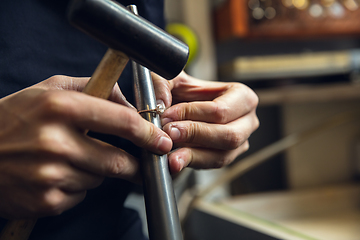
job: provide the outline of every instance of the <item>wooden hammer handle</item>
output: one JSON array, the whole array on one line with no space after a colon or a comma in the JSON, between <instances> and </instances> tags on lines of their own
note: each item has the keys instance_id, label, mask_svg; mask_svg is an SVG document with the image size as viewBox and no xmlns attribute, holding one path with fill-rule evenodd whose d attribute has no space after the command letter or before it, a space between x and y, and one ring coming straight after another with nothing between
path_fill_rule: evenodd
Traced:
<instances>
[{"instance_id":1,"label":"wooden hammer handle","mask_svg":"<svg viewBox=\"0 0 360 240\"><path fill-rule=\"evenodd\" d=\"M124 53L109 48L100 62L88 83L84 88L83 92L89 95L105 99L109 97L115 84L119 78L129 60L129 59ZM0 236L0 240L27 240L30 235L33 228L36 222L36 219L28 219L26 220L9 220L6 225L2 231Z\"/></svg>"},{"instance_id":2,"label":"wooden hammer handle","mask_svg":"<svg viewBox=\"0 0 360 240\"><path fill-rule=\"evenodd\" d=\"M88 83L85 87L83 91L86 94L100 98L107 99L110 95L114 86L119 78L129 60L129 59L124 53L109 48L100 62Z\"/></svg>"},{"instance_id":3,"label":"wooden hammer handle","mask_svg":"<svg viewBox=\"0 0 360 240\"><path fill-rule=\"evenodd\" d=\"M27 240L36 222L36 219L28 219L26 220L9 220L4 228L1 233L0 238L2 240Z\"/></svg>"}]
</instances>

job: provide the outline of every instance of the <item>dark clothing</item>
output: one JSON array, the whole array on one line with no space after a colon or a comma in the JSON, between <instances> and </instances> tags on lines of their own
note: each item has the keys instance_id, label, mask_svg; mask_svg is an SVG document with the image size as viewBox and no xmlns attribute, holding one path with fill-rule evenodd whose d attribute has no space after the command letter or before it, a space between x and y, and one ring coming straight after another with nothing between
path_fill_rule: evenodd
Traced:
<instances>
[{"instance_id":1,"label":"dark clothing","mask_svg":"<svg viewBox=\"0 0 360 240\"><path fill-rule=\"evenodd\" d=\"M53 75L86 76L91 76L97 65L100 61L107 48L100 43L71 26L66 19L66 10L68 1L64 0L0 0L0 98L41 81ZM93 190L89 190L86 199L77 206L58 216L39 219L30 237L31 240L53 240L57 239L66 240L98 240L103 239L130 240L143 239L141 232L141 224L136 212L124 208L123 204L128 194L133 187L131 183L120 179L106 179L101 186ZM133 1L125 0L120 2L124 5L131 4L137 4L141 15L161 27L164 27L163 10L163 0L153 0ZM119 85L130 102L132 98L131 74L129 66L120 78ZM100 136L111 143L124 149L133 154L137 151L132 144L113 136ZM0 230L5 225L6 219L0 219Z\"/></svg>"},{"instance_id":2,"label":"dark clothing","mask_svg":"<svg viewBox=\"0 0 360 240\"><path fill-rule=\"evenodd\" d=\"M90 76L93 72L106 50L106 46L100 43L76 29L67 22L65 17L68 0L0 0L0 97L2 97L43 80L53 75L58 74L73 76ZM164 23L162 11L163 7L162 0L146 0L138 1L123 0L124 5L131 3L137 3L141 15L162 27ZM120 81L129 86L130 80Z\"/></svg>"}]
</instances>

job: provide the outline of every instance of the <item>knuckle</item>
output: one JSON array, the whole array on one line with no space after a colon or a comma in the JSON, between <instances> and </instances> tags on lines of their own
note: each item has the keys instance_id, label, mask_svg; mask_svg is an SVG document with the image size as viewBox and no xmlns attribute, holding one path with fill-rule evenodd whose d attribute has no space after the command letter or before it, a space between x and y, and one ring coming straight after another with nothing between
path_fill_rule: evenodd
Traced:
<instances>
[{"instance_id":1,"label":"knuckle","mask_svg":"<svg viewBox=\"0 0 360 240\"><path fill-rule=\"evenodd\" d=\"M248 99L248 103L249 109L253 109L257 107L259 103L259 98L258 96L253 90L246 86Z\"/></svg>"},{"instance_id":2,"label":"knuckle","mask_svg":"<svg viewBox=\"0 0 360 240\"><path fill-rule=\"evenodd\" d=\"M57 156L62 157L70 157L72 151L71 144L65 132L57 126L48 125L42 127L39 131L34 144L35 145L34 149L40 153L41 153L55 157Z\"/></svg>"},{"instance_id":3,"label":"knuckle","mask_svg":"<svg viewBox=\"0 0 360 240\"><path fill-rule=\"evenodd\" d=\"M225 146L228 146L228 149L235 149L239 147L244 141L244 137L240 133L229 130L226 135L225 140Z\"/></svg>"},{"instance_id":4,"label":"knuckle","mask_svg":"<svg viewBox=\"0 0 360 240\"><path fill-rule=\"evenodd\" d=\"M118 176L122 174L124 172L125 166L124 162L120 160L113 160L112 162L111 160L109 166L107 170L107 175L110 176Z\"/></svg>"},{"instance_id":5,"label":"knuckle","mask_svg":"<svg viewBox=\"0 0 360 240\"><path fill-rule=\"evenodd\" d=\"M244 84L240 83L235 83L234 82L233 87L240 90L238 91L241 92L245 94L246 98L246 105L248 110L250 111L255 108L256 108L259 102L259 99L256 93L250 88Z\"/></svg>"},{"instance_id":6,"label":"knuckle","mask_svg":"<svg viewBox=\"0 0 360 240\"><path fill-rule=\"evenodd\" d=\"M61 106L63 102L61 96L55 91L50 90L42 93L39 97L41 101L42 105L42 107L46 110L60 109L59 108L58 106Z\"/></svg>"},{"instance_id":7,"label":"knuckle","mask_svg":"<svg viewBox=\"0 0 360 240\"><path fill-rule=\"evenodd\" d=\"M51 117L57 119L60 117L62 118L66 118L70 116L75 113L76 113L76 109L73 107L77 105L75 104L71 104L71 98L69 98L65 96L63 91L54 90L50 90L42 93L39 97L39 101L41 105L42 110L46 116L47 117Z\"/></svg>"},{"instance_id":8,"label":"knuckle","mask_svg":"<svg viewBox=\"0 0 360 240\"><path fill-rule=\"evenodd\" d=\"M215 121L215 122L220 123L227 123L228 121L229 111L230 111L229 107L226 103L222 102L214 102L213 116Z\"/></svg>"},{"instance_id":9,"label":"knuckle","mask_svg":"<svg viewBox=\"0 0 360 240\"><path fill-rule=\"evenodd\" d=\"M41 183L43 185L50 187L58 186L66 177L66 173L62 167L61 167L57 164L47 164L40 167L37 172L37 178Z\"/></svg>"},{"instance_id":10,"label":"knuckle","mask_svg":"<svg viewBox=\"0 0 360 240\"><path fill-rule=\"evenodd\" d=\"M177 112L179 116L178 115L178 119L186 120L190 119L194 112L194 108L192 104L190 103L183 103L177 106L178 110Z\"/></svg>"},{"instance_id":11,"label":"knuckle","mask_svg":"<svg viewBox=\"0 0 360 240\"><path fill-rule=\"evenodd\" d=\"M243 151L245 152L249 150L250 146L249 141L246 141L243 145Z\"/></svg>"},{"instance_id":12,"label":"knuckle","mask_svg":"<svg viewBox=\"0 0 360 240\"><path fill-rule=\"evenodd\" d=\"M213 168L217 168L215 169L221 168L226 166L231 162L229 158L225 155L224 155L220 157L215 161L214 160Z\"/></svg>"},{"instance_id":13,"label":"knuckle","mask_svg":"<svg viewBox=\"0 0 360 240\"><path fill-rule=\"evenodd\" d=\"M53 188L55 189L50 189L44 193L43 197L43 201L41 203L39 211L40 212L45 215L51 215L55 216L56 215L60 215L65 209L61 208L66 200L65 194L58 189Z\"/></svg>"},{"instance_id":14,"label":"knuckle","mask_svg":"<svg viewBox=\"0 0 360 240\"><path fill-rule=\"evenodd\" d=\"M64 79L63 78L66 76L62 75L54 75L52 76L46 80L46 82L52 85L53 85L57 86L55 85Z\"/></svg>"},{"instance_id":15,"label":"knuckle","mask_svg":"<svg viewBox=\"0 0 360 240\"><path fill-rule=\"evenodd\" d=\"M47 128L43 127L38 134L37 138L35 142L36 148L38 152L43 153L51 154L56 152L58 144L59 139L55 137L52 130L48 130Z\"/></svg>"},{"instance_id":16,"label":"knuckle","mask_svg":"<svg viewBox=\"0 0 360 240\"><path fill-rule=\"evenodd\" d=\"M250 94L250 105L255 108L259 103L259 98L258 96L253 90L249 89L250 93L249 96Z\"/></svg>"},{"instance_id":17,"label":"knuckle","mask_svg":"<svg viewBox=\"0 0 360 240\"><path fill-rule=\"evenodd\" d=\"M186 143L191 143L195 141L196 133L199 132L200 132L200 128L199 124L192 122L191 122L189 127L185 129L187 130L183 132L186 134L181 134L182 138L184 138ZM179 130L181 131L180 127Z\"/></svg>"},{"instance_id":18,"label":"knuckle","mask_svg":"<svg viewBox=\"0 0 360 240\"><path fill-rule=\"evenodd\" d=\"M198 110L195 105L190 102L185 102L178 104L173 107L174 114L175 115L171 116L174 120L191 120L194 115Z\"/></svg>"}]
</instances>

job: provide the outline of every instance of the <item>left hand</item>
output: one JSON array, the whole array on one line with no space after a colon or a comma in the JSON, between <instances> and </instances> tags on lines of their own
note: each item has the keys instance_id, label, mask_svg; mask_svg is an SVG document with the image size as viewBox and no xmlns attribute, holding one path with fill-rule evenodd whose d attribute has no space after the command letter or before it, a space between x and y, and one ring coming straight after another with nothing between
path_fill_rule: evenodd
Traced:
<instances>
[{"instance_id":1,"label":"left hand","mask_svg":"<svg viewBox=\"0 0 360 240\"><path fill-rule=\"evenodd\" d=\"M258 97L251 89L244 85L239 83L232 83L205 81L194 78L183 72L171 81L168 81L155 74L152 74L157 100L162 100L167 109L161 117L162 121L163 129L172 138L176 150L169 154L169 165L171 173L177 173L187 166L198 169L220 168L229 164L239 155L248 150L249 146L248 139L252 132L256 130L259 125L259 121L256 115L256 108L258 104Z\"/></svg>"}]
</instances>

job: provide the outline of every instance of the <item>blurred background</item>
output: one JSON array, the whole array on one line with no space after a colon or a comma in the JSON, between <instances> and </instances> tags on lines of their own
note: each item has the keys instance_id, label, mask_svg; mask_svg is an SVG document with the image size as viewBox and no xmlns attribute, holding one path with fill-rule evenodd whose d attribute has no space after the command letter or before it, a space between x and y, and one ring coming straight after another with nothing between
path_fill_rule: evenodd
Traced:
<instances>
[{"instance_id":1,"label":"blurred background","mask_svg":"<svg viewBox=\"0 0 360 240\"><path fill-rule=\"evenodd\" d=\"M230 166L222 170L199 171L185 170L174 182L186 240L251 239L302 239L353 240L360 239L360 121L360 0L165 0L167 31L189 44L191 55L186 70L189 74L202 79L241 82L251 87L258 94L260 101L257 113L260 120L260 128L250 137L250 150L241 156Z\"/></svg>"}]
</instances>

